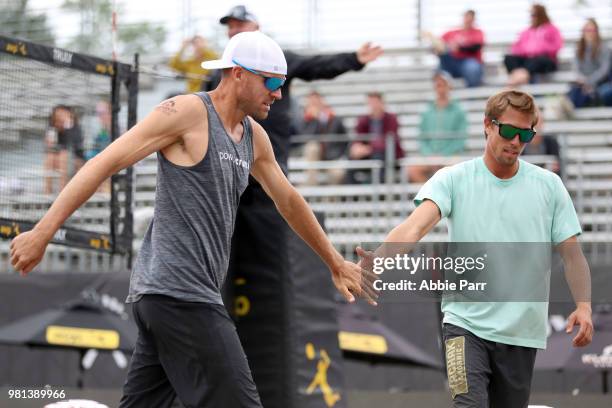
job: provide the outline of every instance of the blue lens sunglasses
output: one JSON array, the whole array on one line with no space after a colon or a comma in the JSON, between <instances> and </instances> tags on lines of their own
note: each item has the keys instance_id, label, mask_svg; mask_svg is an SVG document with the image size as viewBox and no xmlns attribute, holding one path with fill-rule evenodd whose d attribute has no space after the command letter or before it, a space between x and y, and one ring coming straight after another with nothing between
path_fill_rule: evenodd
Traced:
<instances>
[{"instance_id":1,"label":"blue lens sunglasses","mask_svg":"<svg viewBox=\"0 0 612 408\"><path fill-rule=\"evenodd\" d=\"M285 83L286 79L275 77L266 76L256 71L246 67L241 64L235 60L232 60L233 63L246 70L263 78L264 78L264 85L269 91L274 92L282 87Z\"/></svg>"}]
</instances>

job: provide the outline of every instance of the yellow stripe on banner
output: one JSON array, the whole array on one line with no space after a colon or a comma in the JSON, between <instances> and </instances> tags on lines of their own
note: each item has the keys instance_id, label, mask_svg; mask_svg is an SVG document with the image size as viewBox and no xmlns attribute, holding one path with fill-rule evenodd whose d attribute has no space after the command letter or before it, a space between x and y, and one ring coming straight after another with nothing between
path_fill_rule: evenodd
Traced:
<instances>
[{"instance_id":1,"label":"yellow stripe on banner","mask_svg":"<svg viewBox=\"0 0 612 408\"><path fill-rule=\"evenodd\" d=\"M116 349L119 347L120 339L119 333L113 330L108 330L92 329L57 326L48 326L46 330L46 340L49 344L66 346L101 349Z\"/></svg>"},{"instance_id":2,"label":"yellow stripe on banner","mask_svg":"<svg viewBox=\"0 0 612 408\"><path fill-rule=\"evenodd\" d=\"M340 331L338 335L340 347L342 350L364 352L379 354L385 354L388 350L386 339L382 336L369 334L341 331Z\"/></svg>"}]
</instances>

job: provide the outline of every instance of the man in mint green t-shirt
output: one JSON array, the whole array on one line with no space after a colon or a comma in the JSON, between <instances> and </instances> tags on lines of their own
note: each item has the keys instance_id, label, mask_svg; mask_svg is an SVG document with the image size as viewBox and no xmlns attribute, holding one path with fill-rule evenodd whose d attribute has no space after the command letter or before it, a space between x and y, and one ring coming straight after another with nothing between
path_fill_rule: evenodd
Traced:
<instances>
[{"instance_id":1,"label":"man in mint green t-shirt","mask_svg":"<svg viewBox=\"0 0 612 408\"><path fill-rule=\"evenodd\" d=\"M579 330L573 341L574 346L579 347L590 343L593 333L590 299L590 273L576 237L581 233L581 228L569 194L556 174L520 160L519 156L525 146L533 137L538 115L533 97L525 93L516 91L503 91L491 97L487 103L484 121L486 144L484 155L438 171L421 189L415 199L417 207L408 219L391 231L385 242L416 243L443 218L447 218L450 242L515 243L528 247L525 243L548 243L556 245L563 259L577 307L568 320L567 331L571 332L574 325L579 325ZM462 302L445 299L442 304L444 333L449 383L455 407L527 407L536 350L546 346L547 301L513 301L512 297L503 301ZM543 281L548 282L550 271L539 270ZM509 291L519 290L521 281L516 286L506 285ZM501 279L508 281L508 276L491 276L490 280Z\"/></svg>"}]
</instances>

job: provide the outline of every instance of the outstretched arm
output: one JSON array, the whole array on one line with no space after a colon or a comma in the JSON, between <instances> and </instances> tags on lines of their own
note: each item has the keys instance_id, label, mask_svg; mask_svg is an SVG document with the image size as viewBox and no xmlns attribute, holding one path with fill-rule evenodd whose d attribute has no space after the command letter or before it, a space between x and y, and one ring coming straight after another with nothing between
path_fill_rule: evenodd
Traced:
<instances>
[{"instance_id":1,"label":"outstretched arm","mask_svg":"<svg viewBox=\"0 0 612 408\"><path fill-rule=\"evenodd\" d=\"M177 97L161 103L157 108L142 121L116 140L100 153L86 163L60 193L48 211L32 230L18 235L11 243L11 262L15 269L24 275L30 272L41 260L47 245L55 233L71 214L90 198L94 194L101 183L115 173L134 164L149 155L174 143L180 142L187 129L202 119L203 105L192 95Z\"/></svg>"},{"instance_id":2,"label":"outstretched arm","mask_svg":"<svg viewBox=\"0 0 612 408\"><path fill-rule=\"evenodd\" d=\"M361 296L374 306L376 294L371 288L371 283L367 280L374 278L369 276L362 276L361 268L355 264L347 261L338 253L331 243L305 200L289 182L276 161L269 138L262 127L252 120L255 157L251 173L273 200L279 212L292 228L320 257L326 264L331 271L332 279L338 291L350 302L354 301L354 295Z\"/></svg>"},{"instance_id":3,"label":"outstretched arm","mask_svg":"<svg viewBox=\"0 0 612 408\"><path fill-rule=\"evenodd\" d=\"M367 64L377 59L384 52L380 46L374 46L369 42L362 45L356 52L321 55L315 55L305 56L296 54L290 51L285 52L288 65L288 77L294 77L309 81L319 79L330 79L351 70L360 70Z\"/></svg>"},{"instance_id":4,"label":"outstretched arm","mask_svg":"<svg viewBox=\"0 0 612 408\"><path fill-rule=\"evenodd\" d=\"M407 219L391 230L380 247L377 248L374 253L367 251L360 247L357 247L357 254L364 259L360 260L360 265L367 270L371 270L371 266L374 258L391 258L398 254L409 252L415 244L421 240L440 220L441 216L439 208L432 200L425 199L411 214Z\"/></svg>"}]
</instances>

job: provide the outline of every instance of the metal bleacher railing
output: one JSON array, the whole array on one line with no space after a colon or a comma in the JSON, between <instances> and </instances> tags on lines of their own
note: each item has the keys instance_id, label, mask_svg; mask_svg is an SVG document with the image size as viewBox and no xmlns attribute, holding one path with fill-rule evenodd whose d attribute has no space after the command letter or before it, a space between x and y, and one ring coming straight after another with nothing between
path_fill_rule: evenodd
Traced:
<instances>
[{"instance_id":1,"label":"metal bleacher railing","mask_svg":"<svg viewBox=\"0 0 612 408\"><path fill-rule=\"evenodd\" d=\"M295 184L314 210L323 212L326 217L326 227L331 239L344 256L350 257L354 256L354 248L363 243L381 242L389 231L407 217L414 208L413 200L421 185L420 183L411 183L408 177L407 167L417 165L425 165L439 167L455 164L482 154L482 147L467 151L461 155L449 157L426 157L413 154L396 161L392 136L387 136L387 160L362 160L306 161L294 158L290 159L289 179ZM350 167L368 171L377 176L384 174L384 179L373 178L371 183L356 185L325 185L326 172L320 172L320 185L299 185L305 180L304 173L309 170L323 170L331 168L347 169L346 163L356 163ZM522 156L525 161L549 168L559 160L554 156L546 155ZM596 171L592 167L578 166L575 161L582 163L588 158L581 154L575 154L568 159L573 178L583 177L583 172L575 173L579 169L589 168L591 172ZM446 239L446 223L444 219L425 239L429 241L440 241ZM315 141L354 141L354 135L348 135L317 135ZM602 222L612 224L612 214L600 214L589 217L588 222ZM293 141L296 145L313 139L312 135L299 135ZM579 212L584 213L593 204L582 199L578 202L586 206L577 205ZM612 187L611 180L606 187Z\"/></svg>"}]
</instances>

